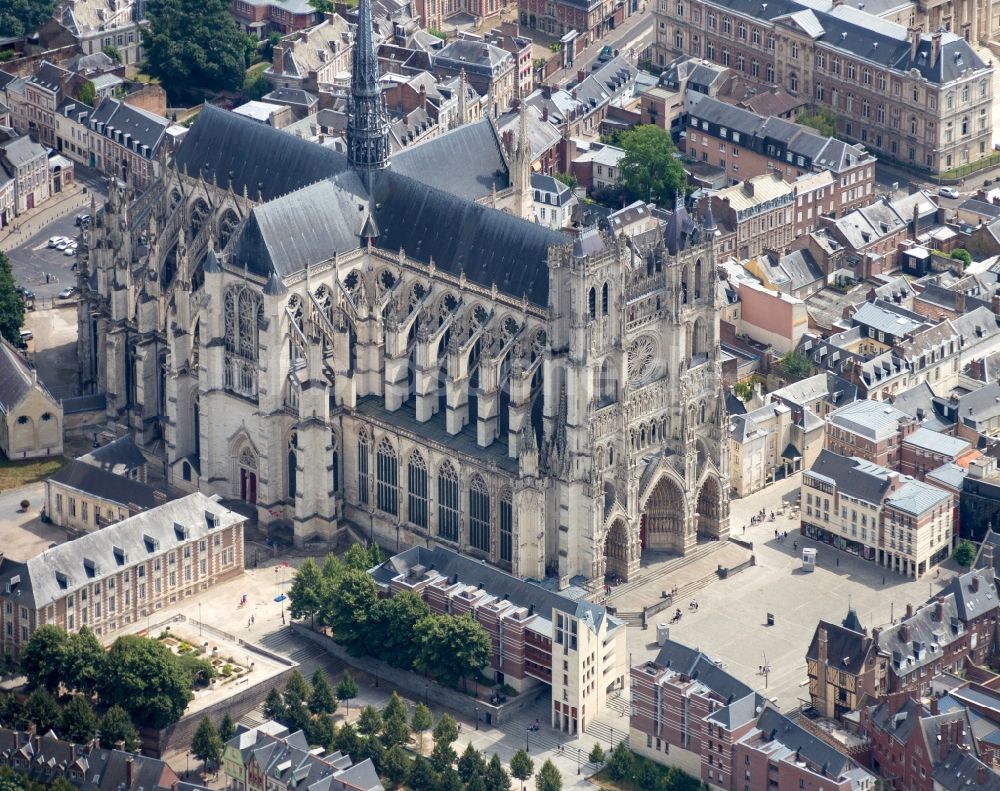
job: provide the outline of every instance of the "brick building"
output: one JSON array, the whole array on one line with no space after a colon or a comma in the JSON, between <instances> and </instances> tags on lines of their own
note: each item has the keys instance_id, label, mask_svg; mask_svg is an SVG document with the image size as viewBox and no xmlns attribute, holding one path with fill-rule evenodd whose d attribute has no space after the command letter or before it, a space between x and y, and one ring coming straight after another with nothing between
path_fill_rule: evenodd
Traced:
<instances>
[{"instance_id":1,"label":"brick building","mask_svg":"<svg viewBox=\"0 0 1000 791\"><path fill-rule=\"evenodd\" d=\"M254 38L263 39L273 32L285 35L294 31L303 30L317 24L323 16L306 0L290 0L286 3L275 0L230 0L230 12L239 27Z\"/></svg>"},{"instance_id":2,"label":"brick building","mask_svg":"<svg viewBox=\"0 0 1000 791\"><path fill-rule=\"evenodd\" d=\"M634 751L657 762L679 768L715 788L737 791L766 788L770 791L823 788L832 791L863 791L874 788L875 779L857 764L768 705L766 700L699 651L669 640L654 660L631 667L631 709L629 743Z\"/></svg>"},{"instance_id":3,"label":"brick building","mask_svg":"<svg viewBox=\"0 0 1000 791\"><path fill-rule=\"evenodd\" d=\"M924 480L927 473L947 464L956 462L969 456L972 449L970 443L966 440L921 427L906 436L903 440L900 455L899 470L905 475L913 476L919 480Z\"/></svg>"},{"instance_id":4,"label":"brick building","mask_svg":"<svg viewBox=\"0 0 1000 791\"><path fill-rule=\"evenodd\" d=\"M890 158L933 173L980 161L992 154L992 65L985 63L962 36L940 29L931 35L874 16L850 3L806 4L794 1L763 3L747 0L658 0L654 13L657 27L653 61L662 66L676 54L688 54L727 66L757 82L784 86L788 91L830 111L837 117L837 137L867 145L882 158Z\"/></svg>"},{"instance_id":5,"label":"brick building","mask_svg":"<svg viewBox=\"0 0 1000 791\"><path fill-rule=\"evenodd\" d=\"M494 652L489 665L498 683L507 683L522 693L543 684L551 688L550 722L553 727L574 735L584 732L588 723L603 711L610 695L624 687L627 664L626 626L601 607L585 600L574 600L439 546L432 550L418 546L394 556L371 572L377 585L388 595L403 591L414 592L427 602L433 612L458 616L468 614L485 628L491 638Z\"/></svg>"},{"instance_id":6,"label":"brick building","mask_svg":"<svg viewBox=\"0 0 1000 791\"><path fill-rule=\"evenodd\" d=\"M860 400L829 413L826 426L826 448L844 456L855 457L892 469L897 469L901 458L902 443L907 436L919 428L919 421L889 404L867 400Z\"/></svg>"},{"instance_id":7,"label":"brick building","mask_svg":"<svg viewBox=\"0 0 1000 791\"><path fill-rule=\"evenodd\" d=\"M519 4L521 27L537 30L552 37L560 38L574 30L580 35L570 46L585 47L601 38L611 29L633 13L638 7L636 0L524 0Z\"/></svg>"},{"instance_id":8,"label":"brick building","mask_svg":"<svg viewBox=\"0 0 1000 791\"><path fill-rule=\"evenodd\" d=\"M781 173L774 172L751 178L720 191L711 197L712 212L722 234L735 233L735 254L737 258L744 259L759 255L765 250L785 251L793 240L793 219L794 197L792 188L784 182Z\"/></svg>"},{"instance_id":9,"label":"brick building","mask_svg":"<svg viewBox=\"0 0 1000 791\"><path fill-rule=\"evenodd\" d=\"M88 624L101 639L110 638L158 610L243 572L243 517L223 507L217 500L196 492L45 551L24 563L0 559L0 650L16 658L38 625L53 624L72 632Z\"/></svg>"}]
</instances>

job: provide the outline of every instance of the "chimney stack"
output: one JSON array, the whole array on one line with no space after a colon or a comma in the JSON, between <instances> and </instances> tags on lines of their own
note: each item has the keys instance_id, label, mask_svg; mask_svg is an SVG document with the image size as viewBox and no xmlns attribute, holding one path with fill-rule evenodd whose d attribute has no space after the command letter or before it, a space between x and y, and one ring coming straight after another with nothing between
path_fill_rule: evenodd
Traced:
<instances>
[{"instance_id":1,"label":"chimney stack","mask_svg":"<svg viewBox=\"0 0 1000 791\"><path fill-rule=\"evenodd\" d=\"M901 624L899 631L899 637L901 641L905 644L909 644L911 638L911 634L910 625L905 622Z\"/></svg>"},{"instance_id":2,"label":"chimney stack","mask_svg":"<svg viewBox=\"0 0 1000 791\"><path fill-rule=\"evenodd\" d=\"M285 50L284 46L273 46L272 65L272 70L274 74L279 76L283 74L283 61Z\"/></svg>"},{"instance_id":3,"label":"chimney stack","mask_svg":"<svg viewBox=\"0 0 1000 791\"><path fill-rule=\"evenodd\" d=\"M979 592L980 586L980 579L978 574L973 574L972 581L972 588L974 592Z\"/></svg>"},{"instance_id":4,"label":"chimney stack","mask_svg":"<svg viewBox=\"0 0 1000 791\"><path fill-rule=\"evenodd\" d=\"M916 60L917 52L919 46L922 32L920 27L909 27L908 31L911 47L911 61Z\"/></svg>"},{"instance_id":5,"label":"chimney stack","mask_svg":"<svg viewBox=\"0 0 1000 791\"><path fill-rule=\"evenodd\" d=\"M134 760L132 756L126 758L126 785L130 790L133 785L134 779Z\"/></svg>"},{"instance_id":6,"label":"chimney stack","mask_svg":"<svg viewBox=\"0 0 1000 791\"><path fill-rule=\"evenodd\" d=\"M985 785L986 781L986 768L984 764L978 763L976 771L976 784L981 787Z\"/></svg>"},{"instance_id":7,"label":"chimney stack","mask_svg":"<svg viewBox=\"0 0 1000 791\"><path fill-rule=\"evenodd\" d=\"M821 624L818 630L818 658L820 663L825 665L827 663L828 651L828 636L826 626Z\"/></svg>"},{"instance_id":8,"label":"chimney stack","mask_svg":"<svg viewBox=\"0 0 1000 791\"><path fill-rule=\"evenodd\" d=\"M939 701L937 697L932 697L930 701L930 710L931 716L936 716L940 713L939 710Z\"/></svg>"},{"instance_id":9,"label":"chimney stack","mask_svg":"<svg viewBox=\"0 0 1000 791\"><path fill-rule=\"evenodd\" d=\"M943 599L940 597L938 597L935 603L934 620L940 623L943 619Z\"/></svg>"},{"instance_id":10,"label":"chimney stack","mask_svg":"<svg viewBox=\"0 0 1000 791\"><path fill-rule=\"evenodd\" d=\"M941 44L942 34L939 30L932 35L931 67L934 68L936 65L940 56L941 50Z\"/></svg>"},{"instance_id":11,"label":"chimney stack","mask_svg":"<svg viewBox=\"0 0 1000 791\"><path fill-rule=\"evenodd\" d=\"M908 621L908 619L912 618L914 610L913 609L913 605L907 602L905 610L905 617Z\"/></svg>"}]
</instances>

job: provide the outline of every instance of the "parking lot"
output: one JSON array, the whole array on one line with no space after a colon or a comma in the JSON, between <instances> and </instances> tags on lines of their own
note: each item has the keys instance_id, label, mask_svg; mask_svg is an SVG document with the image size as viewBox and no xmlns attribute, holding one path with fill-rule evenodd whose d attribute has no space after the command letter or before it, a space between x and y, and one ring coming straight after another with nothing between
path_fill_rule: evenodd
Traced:
<instances>
[{"instance_id":1,"label":"parking lot","mask_svg":"<svg viewBox=\"0 0 1000 791\"><path fill-rule=\"evenodd\" d=\"M19 285L33 292L37 299L55 298L62 289L76 284L76 274L72 267L77 263L77 256L64 256L64 251L48 248L49 237L60 236L76 239L81 229L75 226L73 215L56 220L50 224L24 244L6 252L11 261L15 278Z\"/></svg>"}]
</instances>

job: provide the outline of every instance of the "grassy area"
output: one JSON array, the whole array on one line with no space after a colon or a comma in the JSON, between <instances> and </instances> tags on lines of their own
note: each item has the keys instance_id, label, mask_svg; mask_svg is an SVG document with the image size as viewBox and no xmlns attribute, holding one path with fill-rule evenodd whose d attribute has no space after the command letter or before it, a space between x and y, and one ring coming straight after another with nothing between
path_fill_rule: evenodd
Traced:
<instances>
[{"instance_id":1,"label":"grassy area","mask_svg":"<svg viewBox=\"0 0 1000 791\"><path fill-rule=\"evenodd\" d=\"M246 77L250 79L254 78L263 73L267 68L271 66L272 61L268 60L264 60L249 67L246 71Z\"/></svg>"},{"instance_id":2,"label":"grassy area","mask_svg":"<svg viewBox=\"0 0 1000 791\"><path fill-rule=\"evenodd\" d=\"M69 460L60 456L43 459L20 461L11 461L0 456L0 492L43 481L63 467Z\"/></svg>"}]
</instances>

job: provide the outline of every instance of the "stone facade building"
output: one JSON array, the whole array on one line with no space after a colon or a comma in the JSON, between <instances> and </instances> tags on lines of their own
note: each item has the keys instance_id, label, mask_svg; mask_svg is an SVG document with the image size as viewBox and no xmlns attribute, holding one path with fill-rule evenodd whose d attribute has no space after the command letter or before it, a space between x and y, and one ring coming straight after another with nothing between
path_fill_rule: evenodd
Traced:
<instances>
[{"instance_id":1,"label":"stone facade building","mask_svg":"<svg viewBox=\"0 0 1000 791\"><path fill-rule=\"evenodd\" d=\"M197 492L42 552L25 563L0 559L0 649L15 659L36 628L50 623L72 632L88 624L100 639L111 637L166 606L243 573L243 517L221 506L217 500Z\"/></svg>"},{"instance_id":2,"label":"stone facade building","mask_svg":"<svg viewBox=\"0 0 1000 791\"><path fill-rule=\"evenodd\" d=\"M838 138L862 143L880 156L935 173L978 162L992 154L992 66L983 61L961 34L956 20L951 33L932 26L933 33L887 21L847 3L830 0L808 5L791 0L763 3L746 0L659 0L655 11L657 36L654 61L663 66L676 54L687 54L719 63L764 84L777 84L836 115ZM963 18L961 32L968 36L972 23Z\"/></svg>"},{"instance_id":3,"label":"stone facade building","mask_svg":"<svg viewBox=\"0 0 1000 791\"><path fill-rule=\"evenodd\" d=\"M728 533L727 417L721 391L714 235L678 206L641 245L593 228L571 235L534 224L527 134L512 153L504 150L489 119L468 124L389 157L388 122L380 95L368 1L363 0L354 56L347 156L209 106L204 109L162 174L140 197L119 181L81 248L80 359L83 391L107 394L108 422L165 461L171 484L244 500L264 524L301 544L312 537L333 538L346 522L386 546L437 543L500 565L518 577L601 578L635 573L643 547L686 552L702 537L724 538Z\"/></svg>"},{"instance_id":4,"label":"stone facade building","mask_svg":"<svg viewBox=\"0 0 1000 791\"><path fill-rule=\"evenodd\" d=\"M63 454L63 406L38 379L37 373L11 344L0 337L0 452L9 460L35 458Z\"/></svg>"}]
</instances>

